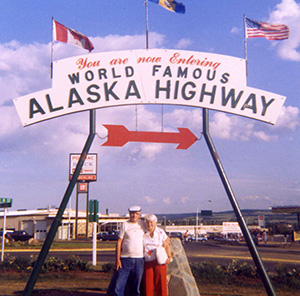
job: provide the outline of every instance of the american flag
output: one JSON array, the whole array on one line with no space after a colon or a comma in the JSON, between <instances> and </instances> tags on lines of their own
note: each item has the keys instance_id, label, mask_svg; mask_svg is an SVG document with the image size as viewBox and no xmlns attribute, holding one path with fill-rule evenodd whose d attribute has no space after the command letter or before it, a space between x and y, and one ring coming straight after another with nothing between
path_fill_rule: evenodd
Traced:
<instances>
[{"instance_id":1,"label":"american flag","mask_svg":"<svg viewBox=\"0 0 300 296\"><path fill-rule=\"evenodd\" d=\"M289 27L285 25L281 24L271 24L252 20L248 18L246 18L246 38L264 37L268 40L283 40L289 38Z\"/></svg>"}]
</instances>

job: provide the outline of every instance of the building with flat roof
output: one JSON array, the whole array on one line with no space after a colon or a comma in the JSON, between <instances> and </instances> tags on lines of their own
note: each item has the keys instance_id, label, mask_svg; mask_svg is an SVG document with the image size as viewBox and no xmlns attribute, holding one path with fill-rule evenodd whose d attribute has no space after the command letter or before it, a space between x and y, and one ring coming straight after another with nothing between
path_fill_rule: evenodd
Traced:
<instances>
[{"instance_id":1,"label":"building with flat roof","mask_svg":"<svg viewBox=\"0 0 300 296\"><path fill-rule=\"evenodd\" d=\"M15 211L7 210L6 221L6 230L24 230L38 240L43 240L45 239L58 210L57 208L42 208L44 209L30 210L19 210ZM189 235L198 235L202 236L210 234L227 236L229 234L243 235L237 222L224 222L219 225L204 225L201 223L198 225L174 225L160 226L168 232L179 232L184 233L188 231ZM78 214L76 218L76 211L71 209L66 209L63 215L61 223L56 234L56 239L60 239L64 240L76 238L76 220L77 222L77 238L86 237L86 211L78 211ZM129 219L129 215L110 214L98 214L98 219L97 232L117 230L122 222ZM88 227L88 237L92 237L92 222L89 222ZM0 229L2 229L3 223L4 211L0 211ZM142 214L142 220L145 215L146 214ZM255 226L255 228L260 228L259 226Z\"/></svg>"},{"instance_id":2,"label":"building with flat roof","mask_svg":"<svg viewBox=\"0 0 300 296\"><path fill-rule=\"evenodd\" d=\"M23 209L15 211L7 210L6 219L6 230L24 230L29 234L34 236L35 239L40 240L44 240L49 232L52 223L57 213L58 209L54 208L42 208L44 209L28 210ZM56 239L71 239L75 238L76 211L71 209L66 209L63 215L61 224L58 229L56 236ZM117 228L118 224L128 219L128 216L119 216L119 214L99 214L98 230L99 232L101 227L106 230L110 227L113 229ZM86 237L86 211L78 211L77 224L77 233L78 237ZM3 228L3 223L4 211L0 211L0 227ZM89 223L88 230L88 237L92 236L92 223Z\"/></svg>"}]
</instances>

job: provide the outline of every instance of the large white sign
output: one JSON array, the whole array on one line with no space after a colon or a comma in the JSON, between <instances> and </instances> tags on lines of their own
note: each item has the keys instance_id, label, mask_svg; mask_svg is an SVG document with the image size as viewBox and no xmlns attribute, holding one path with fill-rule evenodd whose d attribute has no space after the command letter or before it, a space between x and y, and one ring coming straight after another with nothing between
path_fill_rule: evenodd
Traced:
<instances>
[{"instance_id":1,"label":"large white sign","mask_svg":"<svg viewBox=\"0 0 300 296\"><path fill-rule=\"evenodd\" d=\"M285 101L285 97L262 90L249 87L246 84L245 60L233 57L208 53L176 50L150 49L89 54L56 61L53 66L53 88L41 91L15 99L14 103L23 125L26 126L49 119L72 113L91 109L115 106L142 104L160 104L181 105L211 109L231 113L274 124Z\"/></svg>"},{"instance_id":2,"label":"large white sign","mask_svg":"<svg viewBox=\"0 0 300 296\"><path fill-rule=\"evenodd\" d=\"M98 180L97 179L97 154L93 153L87 154L80 173L77 180L94 181ZM69 179L71 180L72 178L80 158L81 154L70 154L69 165Z\"/></svg>"},{"instance_id":3,"label":"large white sign","mask_svg":"<svg viewBox=\"0 0 300 296\"><path fill-rule=\"evenodd\" d=\"M223 222L223 232L224 234L229 233L242 233L242 232L238 223L239 222Z\"/></svg>"}]
</instances>

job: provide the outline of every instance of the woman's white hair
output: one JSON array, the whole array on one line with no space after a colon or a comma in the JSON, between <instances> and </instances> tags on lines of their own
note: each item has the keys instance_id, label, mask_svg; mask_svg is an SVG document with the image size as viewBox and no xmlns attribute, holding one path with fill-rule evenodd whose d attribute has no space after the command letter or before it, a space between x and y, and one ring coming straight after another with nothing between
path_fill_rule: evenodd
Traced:
<instances>
[{"instance_id":1,"label":"woman's white hair","mask_svg":"<svg viewBox=\"0 0 300 296\"><path fill-rule=\"evenodd\" d=\"M154 214L149 214L145 216L145 219L149 221L157 223L158 219L157 218Z\"/></svg>"}]
</instances>

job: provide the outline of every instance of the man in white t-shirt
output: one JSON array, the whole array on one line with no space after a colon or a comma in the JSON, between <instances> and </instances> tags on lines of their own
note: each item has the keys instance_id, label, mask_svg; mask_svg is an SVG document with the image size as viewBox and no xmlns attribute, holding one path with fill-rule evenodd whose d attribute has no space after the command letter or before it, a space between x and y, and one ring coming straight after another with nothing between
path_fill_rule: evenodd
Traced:
<instances>
[{"instance_id":1,"label":"man in white t-shirt","mask_svg":"<svg viewBox=\"0 0 300 296\"><path fill-rule=\"evenodd\" d=\"M118 272L118 276L116 281L115 292L115 296L123 296L127 281L128 281L130 289L130 296L140 296L140 286L142 279L144 267L143 237L146 230L145 223L140 220L141 212L141 207L137 206L129 207L129 213L130 219L122 224L120 229L119 238L116 245L116 269Z\"/></svg>"}]
</instances>

